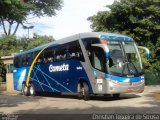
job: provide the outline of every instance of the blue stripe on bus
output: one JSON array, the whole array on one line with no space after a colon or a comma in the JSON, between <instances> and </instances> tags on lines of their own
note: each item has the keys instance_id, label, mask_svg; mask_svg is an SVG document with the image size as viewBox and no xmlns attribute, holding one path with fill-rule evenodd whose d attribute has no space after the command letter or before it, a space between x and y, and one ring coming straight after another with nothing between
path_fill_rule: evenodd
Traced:
<instances>
[{"instance_id":1,"label":"blue stripe on bus","mask_svg":"<svg viewBox=\"0 0 160 120\"><path fill-rule=\"evenodd\" d=\"M59 92L61 91L56 90L56 89L49 86L41 82L40 81L33 78L31 78L32 80L38 82L40 85L41 87L42 85L47 87L53 90L52 92L56 92L54 91ZM44 92L44 89L43 90Z\"/></svg>"},{"instance_id":2,"label":"blue stripe on bus","mask_svg":"<svg viewBox=\"0 0 160 120\"><path fill-rule=\"evenodd\" d=\"M109 50L108 53L106 50L105 55L105 57L109 58L110 54Z\"/></svg>"},{"instance_id":3,"label":"blue stripe on bus","mask_svg":"<svg viewBox=\"0 0 160 120\"><path fill-rule=\"evenodd\" d=\"M43 75L44 75L49 78L49 79L53 81L57 84L58 84L65 89L70 92L73 93L72 91L67 88L57 81L50 76L43 72L40 68L34 67L35 68L41 72L42 74Z\"/></svg>"},{"instance_id":4,"label":"blue stripe on bus","mask_svg":"<svg viewBox=\"0 0 160 120\"><path fill-rule=\"evenodd\" d=\"M121 77L113 75L107 74L105 74L105 78L110 78L108 79L114 80L120 82L139 82L139 81L144 79L144 75L137 77Z\"/></svg>"},{"instance_id":5,"label":"blue stripe on bus","mask_svg":"<svg viewBox=\"0 0 160 120\"><path fill-rule=\"evenodd\" d=\"M67 92L76 93L77 91L77 87L79 80L83 80L82 79L86 81L89 87L90 92L93 93L92 87L86 72L81 63L82 62L80 62L76 60L68 60L66 61L49 63L45 64L39 64L34 66L32 70L30 78L31 82L35 85L35 88L37 92L45 92L43 91L50 92ZM22 90L22 82L25 82L27 77L28 73L30 67L28 66L29 67L15 68L16 73L15 71L14 74L14 89L17 90ZM49 70L49 66L51 65L56 66L60 66L64 64L68 64L69 65L69 69L68 71L64 71L50 72ZM25 71L24 77L22 74L24 73L24 72ZM82 68L83 69L78 69L78 68ZM68 80L70 81L67 81Z\"/></svg>"},{"instance_id":6,"label":"blue stripe on bus","mask_svg":"<svg viewBox=\"0 0 160 120\"><path fill-rule=\"evenodd\" d=\"M52 90L54 93L54 89L55 90L58 92L60 92L58 90L52 88L50 84L44 74L42 73L43 76ZM40 69L39 67L41 66L39 64L38 67ZM37 68L37 70L38 70L38 69Z\"/></svg>"},{"instance_id":7,"label":"blue stripe on bus","mask_svg":"<svg viewBox=\"0 0 160 120\"><path fill-rule=\"evenodd\" d=\"M38 75L36 75L38 70L37 69L35 73L33 68L32 72L34 73L34 74L33 78L31 76L31 80L36 80L39 84L39 85L41 88L43 92L44 90L43 86L42 86L40 81L37 76ZM36 76L36 79L34 79L35 78Z\"/></svg>"},{"instance_id":8,"label":"blue stripe on bus","mask_svg":"<svg viewBox=\"0 0 160 120\"><path fill-rule=\"evenodd\" d=\"M131 38L126 36L113 36L105 35L101 35L100 38L101 39L115 40L120 41L135 41Z\"/></svg>"}]
</instances>

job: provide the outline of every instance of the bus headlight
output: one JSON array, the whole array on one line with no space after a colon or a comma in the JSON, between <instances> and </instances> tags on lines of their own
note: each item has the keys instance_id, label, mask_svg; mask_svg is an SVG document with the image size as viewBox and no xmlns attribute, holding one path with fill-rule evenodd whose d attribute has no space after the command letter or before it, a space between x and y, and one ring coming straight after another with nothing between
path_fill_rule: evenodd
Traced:
<instances>
[{"instance_id":1,"label":"bus headlight","mask_svg":"<svg viewBox=\"0 0 160 120\"><path fill-rule=\"evenodd\" d=\"M114 84L118 84L119 82L115 80L109 80L110 83Z\"/></svg>"},{"instance_id":2,"label":"bus headlight","mask_svg":"<svg viewBox=\"0 0 160 120\"><path fill-rule=\"evenodd\" d=\"M115 80L109 80L109 88L110 90L114 90L115 88L115 84L118 84L119 82Z\"/></svg>"},{"instance_id":3,"label":"bus headlight","mask_svg":"<svg viewBox=\"0 0 160 120\"><path fill-rule=\"evenodd\" d=\"M142 78L141 83L144 83L144 79L143 80Z\"/></svg>"}]
</instances>

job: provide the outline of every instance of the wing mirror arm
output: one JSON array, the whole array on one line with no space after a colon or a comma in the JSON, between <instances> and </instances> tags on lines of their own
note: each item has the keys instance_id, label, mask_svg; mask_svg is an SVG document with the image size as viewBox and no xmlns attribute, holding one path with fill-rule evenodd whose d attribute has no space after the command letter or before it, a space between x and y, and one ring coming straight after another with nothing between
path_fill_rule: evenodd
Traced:
<instances>
[{"instance_id":1,"label":"wing mirror arm","mask_svg":"<svg viewBox=\"0 0 160 120\"><path fill-rule=\"evenodd\" d=\"M150 50L147 48L142 46L138 46L139 49L142 49L146 51L146 58L149 59L150 59L151 55L150 54Z\"/></svg>"}]
</instances>

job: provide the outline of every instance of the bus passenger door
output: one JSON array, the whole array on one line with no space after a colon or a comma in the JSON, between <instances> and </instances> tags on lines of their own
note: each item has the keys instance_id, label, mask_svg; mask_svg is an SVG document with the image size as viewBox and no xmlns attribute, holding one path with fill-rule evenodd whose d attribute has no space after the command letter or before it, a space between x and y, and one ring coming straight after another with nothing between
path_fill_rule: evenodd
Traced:
<instances>
[{"instance_id":1,"label":"bus passenger door","mask_svg":"<svg viewBox=\"0 0 160 120\"><path fill-rule=\"evenodd\" d=\"M92 66L93 67L94 83L94 87L95 93L106 93L106 87L107 87L106 85L105 74L107 70L106 67L106 58L105 53L103 48L96 46L92 46L91 49L91 54L89 58Z\"/></svg>"}]
</instances>

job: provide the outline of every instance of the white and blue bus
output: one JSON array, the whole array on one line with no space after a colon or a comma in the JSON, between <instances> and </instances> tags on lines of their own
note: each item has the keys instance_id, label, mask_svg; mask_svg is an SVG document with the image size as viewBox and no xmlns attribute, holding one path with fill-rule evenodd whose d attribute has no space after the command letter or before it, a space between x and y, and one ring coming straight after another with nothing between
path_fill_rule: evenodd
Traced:
<instances>
[{"instance_id":1,"label":"white and blue bus","mask_svg":"<svg viewBox=\"0 0 160 120\"><path fill-rule=\"evenodd\" d=\"M87 100L91 94L103 94L101 95L110 94L114 97L118 97L122 93L139 92L143 92L145 83L142 63L139 51L133 39L129 37L121 35L108 33L98 32L91 32L87 33L82 33L78 34L52 42L48 44L23 52L19 53L14 56L14 72L13 76L14 80L14 90L22 91L24 95L34 95L39 92L46 92L69 93L77 93L79 98L84 98L82 99ZM147 56L149 56L149 50L144 47L138 47L147 50Z\"/></svg>"}]
</instances>

